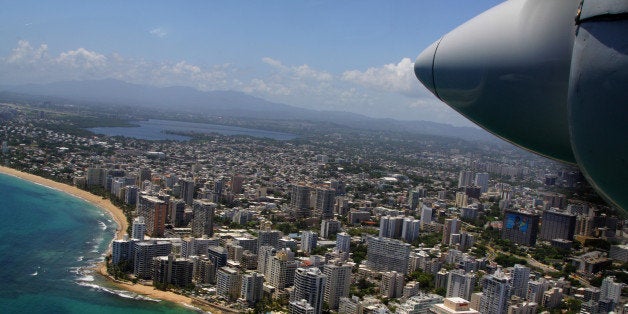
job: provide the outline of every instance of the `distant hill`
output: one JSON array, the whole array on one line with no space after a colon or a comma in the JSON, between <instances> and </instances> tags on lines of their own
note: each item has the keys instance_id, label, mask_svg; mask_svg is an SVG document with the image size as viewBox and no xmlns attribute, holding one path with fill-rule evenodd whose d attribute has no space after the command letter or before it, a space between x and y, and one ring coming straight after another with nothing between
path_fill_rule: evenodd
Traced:
<instances>
[{"instance_id":1,"label":"distant hill","mask_svg":"<svg viewBox=\"0 0 628 314\"><path fill-rule=\"evenodd\" d=\"M46 84L32 84L1 88L0 99L24 98L27 94L41 100L42 96L103 105L111 104L137 106L184 113L199 113L233 117L269 119L292 119L330 122L358 129L385 130L445 136L473 140L496 141L495 137L483 130L471 127L456 127L446 124L424 121L403 121L373 118L358 114L339 111L324 111L312 110L269 101L240 92L232 91L212 91L204 92L188 87L157 87L134 84L112 79L103 80L75 81L58 82Z\"/></svg>"}]
</instances>

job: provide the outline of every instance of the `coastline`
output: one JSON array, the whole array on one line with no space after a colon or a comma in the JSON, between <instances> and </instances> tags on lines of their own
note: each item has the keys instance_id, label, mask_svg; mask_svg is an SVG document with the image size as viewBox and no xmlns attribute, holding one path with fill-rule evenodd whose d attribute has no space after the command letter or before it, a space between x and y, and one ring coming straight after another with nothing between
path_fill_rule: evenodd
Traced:
<instances>
[{"instance_id":1,"label":"coastline","mask_svg":"<svg viewBox=\"0 0 628 314\"><path fill-rule=\"evenodd\" d=\"M128 225L126 217L121 209L117 207L108 200L84 190L79 189L79 188L28 173L20 171L4 166L0 166L0 173L8 175L57 190L71 195L84 200L100 208L111 215L117 225L115 235L115 239L122 239L126 233Z\"/></svg>"},{"instance_id":2,"label":"coastline","mask_svg":"<svg viewBox=\"0 0 628 314\"><path fill-rule=\"evenodd\" d=\"M122 239L126 233L128 225L126 217L121 209L117 207L109 200L73 186L69 185L3 166L0 166L0 173L15 177L37 184L48 187L84 200L110 214L117 225L114 239ZM116 280L108 275L105 261L97 265L95 270L112 284L118 288L136 293L140 295L155 299L163 300L184 305L198 308L200 305L193 304L193 300L186 296L167 291L158 290L151 286L129 283ZM111 243L108 249L108 254L111 249Z\"/></svg>"}]
</instances>

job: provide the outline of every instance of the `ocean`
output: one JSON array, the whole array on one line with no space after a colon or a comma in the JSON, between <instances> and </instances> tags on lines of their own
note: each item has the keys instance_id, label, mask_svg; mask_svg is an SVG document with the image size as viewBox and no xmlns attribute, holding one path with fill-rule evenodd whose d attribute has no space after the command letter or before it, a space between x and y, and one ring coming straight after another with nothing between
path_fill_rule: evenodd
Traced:
<instances>
[{"instance_id":1,"label":"ocean","mask_svg":"<svg viewBox=\"0 0 628 314\"><path fill-rule=\"evenodd\" d=\"M273 139L278 140L290 140L298 137L293 134L255 129L202 123L197 123L167 120L150 119L146 121L141 121L135 122L140 126L134 127L99 127L87 129L97 134L102 134L110 136L122 136L140 139L151 140L166 140L185 141L190 139L190 137L181 135L166 133L166 131L191 132L205 134L215 133L230 136L239 135Z\"/></svg>"},{"instance_id":2,"label":"ocean","mask_svg":"<svg viewBox=\"0 0 628 314\"><path fill-rule=\"evenodd\" d=\"M196 311L174 303L148 299L133 293L117 289L92 270L93 266L102 261L115 232L116 224L108 214L87 202L64 193L0 173L0 248L0 313L196 313Z\"/></svg>"}]
</instances>

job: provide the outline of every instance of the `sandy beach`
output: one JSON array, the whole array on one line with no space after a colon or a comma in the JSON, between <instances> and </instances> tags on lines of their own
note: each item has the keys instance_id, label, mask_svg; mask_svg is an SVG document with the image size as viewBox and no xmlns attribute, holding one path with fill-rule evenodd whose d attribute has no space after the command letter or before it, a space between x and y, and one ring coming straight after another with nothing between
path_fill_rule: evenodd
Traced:
<instances>
[{"instance_id":1,"label":"sandy beach","mask_svg":"<svg viewBox=\"0 0 628 314\"><path fill-rule=\"evenodd\" d=\"M111 214L118 226L116 230L115 239L122 239L126 233L128 222L122 210L114 205L109 200L72 186L13 169L8 167L0 166L0 173L9 175L64 192L87 201ZM151 286L123 282L115 280L108 275L105 263L103 262L98 267L97 271L108 279L111 283L120 288L126 290L152 298L190 305L193 303L191 298L171 292L158 290Z\"/></svg>"}]
</instances>

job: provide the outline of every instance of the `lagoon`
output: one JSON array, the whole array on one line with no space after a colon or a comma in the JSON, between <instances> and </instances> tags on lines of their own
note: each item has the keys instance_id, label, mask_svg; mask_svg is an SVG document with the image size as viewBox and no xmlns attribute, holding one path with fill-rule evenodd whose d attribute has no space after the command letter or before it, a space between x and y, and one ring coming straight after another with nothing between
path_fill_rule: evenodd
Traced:
<instances>
[{"instance_id":1,"label":"lagoon","mask_svg":"<svg viewBox=\"0 0 628 314\"><path fill-rule=\"evenodd\" d=\"M290 140L296 138L294 134L254 129L231 126L219 125L204 123L199 123L165 120L151 119L149 120L136 122L140 126L130 127L99 127L87 129L97 134L102 134L110 136L121 136L149 140L166 140L185 141L191 139L190 137L177 134L168 133L168 131L181 132L187 132L207 134L217 133L222 135L233 136L241 135L242 136L250 136L260 138L268 138L278 140Z\"/></svg>"}]
</instances>

